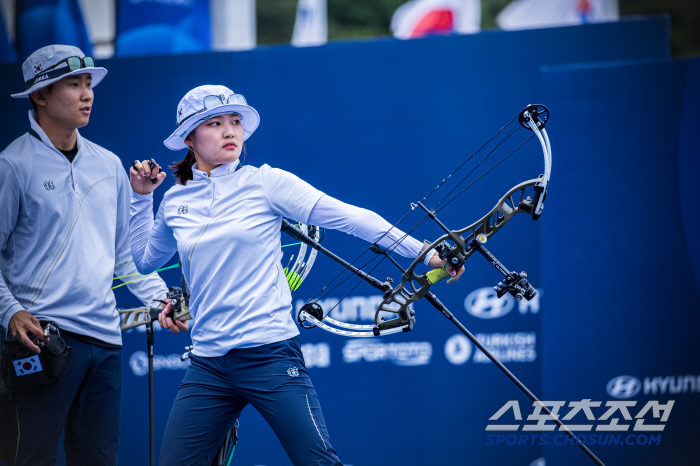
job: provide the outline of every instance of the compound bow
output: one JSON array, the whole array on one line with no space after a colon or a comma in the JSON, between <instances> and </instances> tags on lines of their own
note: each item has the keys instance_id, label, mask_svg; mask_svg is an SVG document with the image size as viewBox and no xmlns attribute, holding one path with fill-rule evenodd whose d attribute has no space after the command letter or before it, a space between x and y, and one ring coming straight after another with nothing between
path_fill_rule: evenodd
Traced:
<instances>
[{"instance_id":1,"label":"compound bow","mask_svg":"<svg viewBox=\"0 0 700 466\"><path fill-rule=\"evenodd\" d=\"M379 281L335 256L335 260L382 292L383 298L376 311L374 325L354 325L330 318L313 299L303 306L298 315L300 326L307 328L317 326L333 333L351 337L370 337L411 330L415 322L415 313L411 305L424 297L436 298L428 291L431 286L450 276L446 269L435 269L421 275L415 270L433 250L446 261L446 266L452 265L458 270L476 250L486 257L504 276L504 280L495 287L499 298L509 292L518 300L531 300L538 292L529 284L526 273L510 272L482 245L518 213L528 213L536 221L541 215L551 172L551 149L545 125L549 117L548 109L542 105L530 105L518 115L519 125L535 133L541 144L544 155L544 173L537 178L520 183L509 190L487 214L469 226L456 230L450 230L437 218L435 210L429 210L423 203L428 196L410 206L412 211L419 207L426 215L419 225L427 218L434 220L446 233L428 245L406 270L388 255L396 244L384 250L375 243L369 249L389 260L403 272L399 285L392 286L393 280ZM303 242L303 236L286 225L282 230ZM321 249L326 255L328 250ZM400 240L413 231L415 227Z\"/></svg>"},{"instance_id":2,"label":"compound bow","mask_svg":"<svg viewBox=\"0 0 700 466\"><path fill-rule=\"evenodd\" d=\"M574 438L574 434L475 337L454 316L428 288L451 275L444 268L432 270L424 274L418 274L415 270L432 250L446 261L445 267L452 265L457 270L477 251L487 259L505 278L493 288L499 298L509 293L517 300L531 300L538 292L530 285L525 272L511 272L484 247L485 243L518 213L528 213L535 221L540 217L549 184L551 169L551 148L545 125L549 117L548 109L542 105L529 105L517 116L519 125L535 133L540 142L544 155L544 173L538 177L518 184L509 190L485 216L468 226L457 230L450 230L437 218L435 209L429 210L423 203L432 193L446 182L465 162L419 202L411 204L411 211L420 208L427 215L415 227L387 249L382 249L375 243L369 249L387 259L402 271L401 282L393 288L390 277L383 282L353 265L362 255L350 263L308 239L302 231L284 220L282 227L284 232L323 253L383 293L383 299L376 310L374 325L358 325L341 322L329 317L320 306L314 299L336 279L338 275L301 308L297 318L300 325L305 328L320 327L330 332L351 337L371 337L412 330L415 320L415 312L410 306L423 297L447 318L486 356L500 369L569 437ZM433 219L446 233L428 245L405 271L390 255L391 250L427 219ZM577 445L599 466L605 466L583 443L576 441ZM456 195L452 200L478 181L480 177ZM382 317L388 313L396 316L387 321ZM521 146L521 145L485 173L487 173ZM444 201L457 188L454 188L438 205ZM477 153L496 136L495 134ZM497 134L506 129L505 125ZM512 134L513 129L504 140Z\"/></svg>"}]
</instances>

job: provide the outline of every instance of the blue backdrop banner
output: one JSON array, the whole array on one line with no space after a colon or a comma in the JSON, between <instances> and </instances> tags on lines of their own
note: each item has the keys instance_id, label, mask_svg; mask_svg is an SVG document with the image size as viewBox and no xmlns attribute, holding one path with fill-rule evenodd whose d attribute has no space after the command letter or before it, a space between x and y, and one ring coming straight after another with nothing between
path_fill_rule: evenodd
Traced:
<instances>
[{"instance_id":1,"label":"blue backdrop banner","mask_svg":"<svg viewBox=\"0 0 700 466\"><path fill-rule=\"evenodd\" d=\"M53 44L59 44L72 45L78 47L88 56L92 55L92 48L79 4L77 0L16 0L16 41L22 60L26 59L29 55L39 48Z\"/></svg>"},{"instance_id":2,"label":"blue backdrop banner","mask_svg":"<svg viewBox=\"0 0 700 466\"><path fill-rule=\"evenodd\" d=\"M164 55L202 52L210 49L210 12L208 0L161 0L157 1L129 0L119 0L117 10L117 34L115 47L117 56Z\"/></svg>"},{"instance_id":3,"label":"blue backdrop banner","mask_svg":"<svg viewBox=\"0 0 700 466\"><path fill-rule=\"evenodd\" d=\"M13 45L8 38L7 32L5 26L5 22L2 14L0 11L0 63L12 63L17 61L17 54L15 50Z\"/></svg>"},{"instance_id":4,"label":"blue backdrop banner","mask_svg":"<svg viewBox=\"0 0 700 466\"><path fill-rule=\"evenodd\" d=\"M547 126L553 149L552 179L541 220L515 217L487 246L510 270L526 270L539 295L530 303L496 298L491 288L502 278L481 256L469 259L465 275L456 283L431 288L462 323L502 360L536 394L559 403L562 417L572 412L571 401L582 406L574 422L593 426L636 423L635 416L646 425L667 426L658 445L655 431L630 433L647 435L599 451L606 464L687 464L698 457L689 413L697 412L698 380L684 377L700 374L691 335L697 334L697 290L686 248L698 210L690 203L685 230L678 189L679 167L692 167L697 149L692 91L698 66L669 60L669 20L660 18L574 27L419 39L336 43L314 48L268 47L245 52L101 61L111 72L96 90L91 122L80 134L118 154L127 169L133 160L153 157L164 167L186 156L166 150L162 141L175 129L176 105L188 90L201 84L223 84L243 95L261 114L261 125L246 143L248 165L267 164L290 171L335 198L375 211L393 223L529 103L548 104L552 116ZM415 304L417 322L412 331L373 339L350 339L315 329L301 331L302 347L335 449L347 465L544 465L576 465L591 462L575 445L556 445L554 425L440 313L421 300ZM148 421L146 336L142 327L123 333L124 378L120 465L146 464L148 453ZM534 138L475 183L469 191L438 214L449 228L462 228L485 215L512 186L543 173L542 150ZM155 332L156 456L172 403L188 364L179 360L189 336ZM289 460L271 430L253 408L246 408L241 418L234 465L289 466ZM0 66L1 104L10 118L0 136L0 148L28 130L27 104L5 96L22 85L21 70ZM369 325L380 297L374 288L361 283L330 316L349 322ZM320 254L309 276L293 295L295 311L341 269ZM344 258L356 258L369 245L354 237L328 230L322 244ZM470 184L532 134L522 128L461 186ZM411 234L421 240L437 238L443 231L429 221ZM355 282L327 293L321 304L328 310L350 290ZM609 401L637 402L634 409L604 417ZM120 308L141 305L123 286L115 291ZM397 269L385 261L371 275L398 278ZM635 385L622 375L636 377L641 391L628 399L614 397ZM168 285L180 285L178 268L161 273ZM669 417L662 422L665 406L644 406L654 399L663 405L676 400ZM155 206L175 180L170 176L155 194ZM398 226L407 231L419 220L415 212ZM429 209L452 188L447 186L429 199ZM669 396L671 384L682 387L677 399ZM466 170L473 169L484 154L480 153ZM603 405L587 408L587 398ZM598 61L597 65L561 66ZM643 395L647 384L655 394Z\"/></svg>"},{"instance_id":5,"label":"blue backdrop banner","mask_svg":"<svg viewBox=\"0 0 700 466\"><path fill-rule=\"evenodd\" d=\"M547 291L547 311L541 319L544 396L549 400L579 401L586 398L603 402L586 416L581 413L571 423L594 427L578 432L610 464L698 464L698 451L684 432L693 431L700 408L700 348L694 343L700 330L700 290L694 272L698 240L697 172L699 143L696 130L700 122L697 112L687 110L699 101L697 86L700 60L687 61L654 60L548 67L543 72L544 99L562 115L549 126L560 138L557 177L566 180L549 199L542 240L543 283ZM568 457L564 448L546 444L547 464L588 465L586 457ZM648 115L649 108L664 112L663 119ZM651 402L668 408L646 411ZM607 413L609 409L623 406L625 411Z\"/></svg>"}]
</instances>

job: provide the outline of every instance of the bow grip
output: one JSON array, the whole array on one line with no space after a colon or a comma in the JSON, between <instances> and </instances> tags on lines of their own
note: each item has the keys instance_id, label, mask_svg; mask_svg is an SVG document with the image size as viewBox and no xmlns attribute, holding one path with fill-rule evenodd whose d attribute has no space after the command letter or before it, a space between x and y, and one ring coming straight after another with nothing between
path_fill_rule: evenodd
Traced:
<instances>
[{"instance_id":1,"label":"bow grip","mask_svg":"<svg viewBox=\"0 0 700 466\"><path fill-rule=\"evenodd\" d=\"M447 271L446 268L436 268L426 273L425 276L429 283L433 285L451 276ZM447 266L452 264L448 263L444 265Z\"/></svg>"}]
</instances>

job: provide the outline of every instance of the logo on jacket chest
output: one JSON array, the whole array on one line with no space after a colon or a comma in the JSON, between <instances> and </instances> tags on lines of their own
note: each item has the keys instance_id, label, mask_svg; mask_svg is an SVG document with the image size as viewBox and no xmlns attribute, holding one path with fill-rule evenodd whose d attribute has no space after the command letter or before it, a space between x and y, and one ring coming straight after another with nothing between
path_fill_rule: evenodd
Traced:
<instances>
[{"instance_id":1,"label":"logo on jacket chest","mask_svg":"<svg viewBox=\"0 0 700 466\"><path fill-rule=\"evenodd\" d=\"M49 180L46 181L44 181L43 185L45 189L46 190L48 191L56 189L54 184L53 181Z\"/></svg>"},{"instance_id":2,"label":"logo on jacket chest","mask_svg":"<svg viewBox=\"0 0 700 466\"><path fill-rule=\"evenodd\" d=\"M188 213L188 205L180 205L178 208L177 213L180 215L184 215Z\"/></svg>"}]
</instances>

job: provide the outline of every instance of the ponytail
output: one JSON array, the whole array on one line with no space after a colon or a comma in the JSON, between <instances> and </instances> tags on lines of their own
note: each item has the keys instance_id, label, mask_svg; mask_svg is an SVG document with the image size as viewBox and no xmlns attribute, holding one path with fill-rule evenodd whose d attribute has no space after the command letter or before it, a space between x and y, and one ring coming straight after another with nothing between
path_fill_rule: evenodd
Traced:
<instances>
[{"instance_id":1,"label":"ponytail","mask_svg":"<svg viewBox=\"0 0 700 466\"><path fill-rule=\"evenodd\" d=\"M196 161L194 153L192 148L189 148L187 155L184 159L168 167L174 170L173 175L177 178L179 183L185 186L188 181L193 179L193 173L192 168Z\"/></svg>"}]
</instances>

